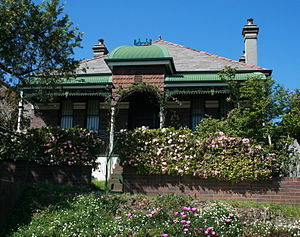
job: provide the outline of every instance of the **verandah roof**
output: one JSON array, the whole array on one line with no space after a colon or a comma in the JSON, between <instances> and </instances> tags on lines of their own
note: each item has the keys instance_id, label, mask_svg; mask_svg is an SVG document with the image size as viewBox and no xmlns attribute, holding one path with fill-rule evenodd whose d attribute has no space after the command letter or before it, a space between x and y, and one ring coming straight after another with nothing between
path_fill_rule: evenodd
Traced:
<instances>
[{"instance_id":1,"label":"verandah roof","mask_svg":"<svg viewBox=\"0 0 300 237\"><path fill-rule=\"evenodd\" d=\"M165 77L165 82L198 82L217 81L219 82L223 80L217 75L219 74L216 73L181 73L183 74L179 74L169 75ZM246 80L250 77L257 76L262 79L266 79L266 77L264 73L256 72L252 73L237 73L235 76L235 80Z\"/></svg>"}]
</instances>

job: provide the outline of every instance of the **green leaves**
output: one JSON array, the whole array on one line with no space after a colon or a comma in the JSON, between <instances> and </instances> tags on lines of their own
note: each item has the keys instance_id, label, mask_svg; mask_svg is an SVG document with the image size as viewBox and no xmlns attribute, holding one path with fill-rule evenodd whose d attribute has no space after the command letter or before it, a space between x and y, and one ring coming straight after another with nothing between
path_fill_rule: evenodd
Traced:
<instances>
[{"instance_id":1,"label":"green leaves","mask_svg":"<svg viewBox=\"0 0 300 237\"><path fill-rule=\"evenodd\" d=\"M18 82L25 83L25 79L29 77L33 74L38 74L42 73L45 76L54 76L54 74L61 77L66 74L72 73L78 64L72 57L74 47L80 47L80 43L82 34L78 32L78 28L73 27L73 23L69 21L68 15L62 15L63 11L63 6L59 5L59 0L44 1L40 4L36 4L31 0L19 0L15 1L7 0L0 0L0 12L1 16L0 23L0 42L1 46L0 53L0 76L2 73L2 79L11 82L13 81Z\"/></svg>"}]
</instances>

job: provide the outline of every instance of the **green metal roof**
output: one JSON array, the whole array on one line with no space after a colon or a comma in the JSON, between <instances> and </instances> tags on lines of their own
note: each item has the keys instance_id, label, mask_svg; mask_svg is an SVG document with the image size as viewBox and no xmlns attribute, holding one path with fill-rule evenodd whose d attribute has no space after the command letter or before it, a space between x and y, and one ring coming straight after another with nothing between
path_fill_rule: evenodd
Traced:
<instances>
[{"instance_id":1,"label":"green metal roof","mask_svg":"<svg viewBox=\"0 0 300 237\"><path fill-rule=\"evenodd\" d=\"M127 46L121 46L114 49L110 54L108 59L144 59L163 58L169 58L170 56L168 51L167 48L161 45L138 46L131 46L125 45Z\"/></svg>"},{"instance_id":2,"label":"green metal roof","mask_svg":"<svg viewBox=\"0 0 300 237\"><path fill-rule=\"evenodd\" d=\"M77 75L77 77L75 79L74 77L70 78L62 78L61 81L58 81L58 84L62 85L77 84L101 84L112 83L112 78L111 74L97 75L98 74L90 74L86 75ZM40 79L42 78L31 78L28 84L34 85L43 84L48 80L46 78Z\"/></svg>"},{"instance_id":3,"label":"green metal roof","mask_svg":"<svg viewBox=\"0 0 300 237\"><path fill-rule=\"evenodd\" d=\"M63 84L99 84L108 83L112 83L112 76L110 75L93 75L85 76L79 75L75 78L63 79L62 85Z\"/></svg>"},{"instance_id":4,"label":"green metal roof","mask_svg":"<svg viewBox=\"0 0 300 237\"><path fill-rule=\"evenodd\" d=\"M203 81L222 81L220 77L216 74L218 73L211 74L213 73L202 73L192 74L184 73L182 74L178 74L170 75L165 77L165 82L184 82ZM263 73L257 72L253 72L255 73L239 73L235 75L235 80L247 80L249 77L254 76L258 76L262 78L260 79L265 79L266 77Z\"/></svg>"}]
</instances>

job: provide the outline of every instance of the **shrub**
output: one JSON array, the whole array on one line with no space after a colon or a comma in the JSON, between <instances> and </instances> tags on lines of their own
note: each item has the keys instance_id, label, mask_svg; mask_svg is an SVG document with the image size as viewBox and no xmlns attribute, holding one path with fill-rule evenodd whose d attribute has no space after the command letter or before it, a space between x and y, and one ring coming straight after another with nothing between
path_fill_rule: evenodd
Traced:
<instances>
[{"instance_id":1,"label":"shrub","mask_svg":"<svg viewBox=\"0 0 300 237\"><path fill-rule=\"evenodd\" d=\"M99 153L99 147L102 143L102 142L97 133L86 129L78 128L64 129L49 127L42 127L44 128L31 129L17 137L10 136L0 139L7 142L1 144L0 155L1 159L10 160L26 160L28 159L42 165L89 165L96 166L96 158ZM12 150L16 151L14 153L8 152Z\"/></svg>"},{"instance_id":2,"label":"shrub","mask_svg":"<svg viewBox=\"0 0 300 237\"><path fill-rule=\"evenodd\" d=\"M122 164L136 167L139 174L158 174L181 175L191 175L206 178L211 177L231 182L250 181L264 180L279 175L281 160L275 153L271 153L265 148L255 142L245 138L226 136L222 133L218 133L205 138L194 132L186 128L181 128L177 130L173 128L153 129L149 129L145 127L141 127L131 131L121 131L119 138L120 144L119 153Z\"/></svg>"}]
</instances>

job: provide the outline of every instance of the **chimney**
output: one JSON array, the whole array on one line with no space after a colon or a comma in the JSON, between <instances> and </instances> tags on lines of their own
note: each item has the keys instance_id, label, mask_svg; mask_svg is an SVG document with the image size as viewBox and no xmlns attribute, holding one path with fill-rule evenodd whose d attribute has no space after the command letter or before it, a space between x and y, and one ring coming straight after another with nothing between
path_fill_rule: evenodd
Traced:
<instances>
[{"instance_id":1,"label":"chimney","mask_svg":"<svg viewBox=\"0 0 300 237\"><path fill-rule=\"evenodd\" d=\"M104 39L99 39L98 42L98 44L94 45L93 49L92 47L94 53L94 57L105 55L109 54L108 53L108 51L105 45L104 44Z\"/></svg>"},{"instance_id":2,"label":"chimney","mask_svg":"<svg viewBox=\"0 0 300 237\"><path fill-rule=\"evenodd\" d=\"M244 38L245 46L245 62L249 64L256 65L257 65L258 60L257 57L257 37L259 30L260 29L256 26L258 25L253 24L253 20L254 19L251 18L247 19L247 25L245 25L243 29L242 34Z\"/></svg>"}]
</instances>

